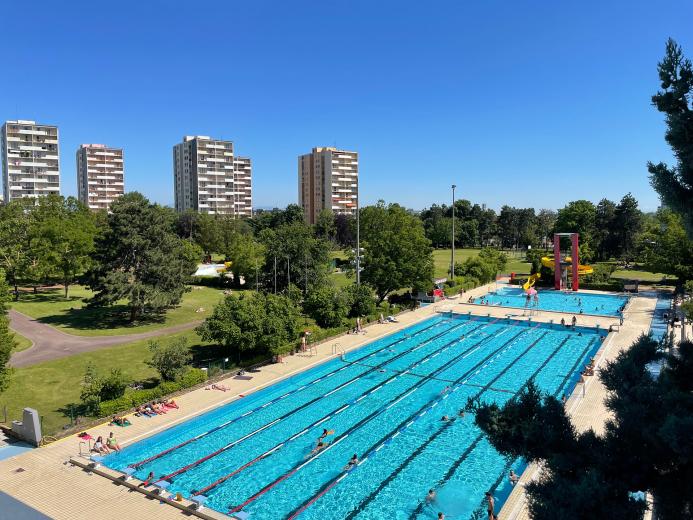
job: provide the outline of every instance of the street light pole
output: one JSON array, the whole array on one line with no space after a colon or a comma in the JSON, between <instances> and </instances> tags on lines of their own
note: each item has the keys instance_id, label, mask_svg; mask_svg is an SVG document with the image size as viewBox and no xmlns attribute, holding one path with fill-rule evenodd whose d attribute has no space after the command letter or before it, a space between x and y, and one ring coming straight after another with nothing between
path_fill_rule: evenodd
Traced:
<instances>
[{"instance_id":1,"label":"street light pole","mask_svg":"<svg viewBox=\"0 0 693 520\"><path fill-rule=\"evenodd\" d=\"M452 184L452 236L451 263L451 267L450 271L451 275L451 280L455 281L454 280L455 276L455 193L456 185Z\"/></svg>"}]
</instances>

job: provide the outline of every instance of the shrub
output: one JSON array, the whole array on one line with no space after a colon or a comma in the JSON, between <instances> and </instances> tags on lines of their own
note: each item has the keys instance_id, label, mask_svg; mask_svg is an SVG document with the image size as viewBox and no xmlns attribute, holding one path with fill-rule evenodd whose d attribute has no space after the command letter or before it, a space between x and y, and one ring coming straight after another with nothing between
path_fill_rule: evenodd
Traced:
<instances>
[{"instance_id":1,"label":"shrub","mask_svg":"<svg viewBox=\"0 0 693 520\"><path fill-rule=\"evenodd\" d=\"M593 273L585 277L585 283L593 283L600 284L609 283L611 276L616 269L616 266L612 264L601 263L593 265Z\"/></svg>"},{"instance_id":2,"label":"shrub","mask_svg":"<svg viewBox=\"0 0 693 520\"><path fill-rule=\"evenodd\" d=\"M92 411L95 415L97 411L102 416L110 416L165 396L180 390L191 387L204 382L207 378L205 372L199 369L191 368L180 377L179 381L173 381L163 382L152 389L133 390L118 398L101 402L97 409Z\"/></svg>"},{"instance_id":3,"label":"shrub","mask_svg":"<svg viewBox=\"0 0 693 520\"><path fill-rule=\"evenodd\" d=\"M353 284L345 289L350 304L349 317L366 316L373 314L376 309L376 303L371 289L367 286L363 284L359 285Z\"/></svg>"},{"instance_id":4,"label":"shrub","mask_svg":"<svg viewBox=\"0 0 693 520\"><path fill-rule=\"evenodd\" d=\"M180 337L167 344L162 345L157 341L150 341L148 347L152 353L152 359L146 363L158 371L163 381L175 381L185 373L187 366L192 359L192 355L185 337Z\"/></svg>"},{"instance_id":5,"label":"shrub","mask_svg":"<svg viewBox=\"0 0 693 520\"><path fill-rule=\"evenodd\" d=\"M123 396L130 381L126 378L120 369L111 369L110 374L102 380L102 385L100 393L100 397L102 401L116 399Z\"/></svg>"},{"instance_id":6,"label":"shrub","mask_svg":"<svg viewBox=\"0 0 693 520\"><path fill-rule=\"evenodd\" d=\"M340 291L329 285L324 286L313 289L308 295L304 303L304 309L307 314L316 321L319 326L325 328L337 327L341 325L350 310L350 305L348 297L344 291Z\"/></svg>"}]
</instances>

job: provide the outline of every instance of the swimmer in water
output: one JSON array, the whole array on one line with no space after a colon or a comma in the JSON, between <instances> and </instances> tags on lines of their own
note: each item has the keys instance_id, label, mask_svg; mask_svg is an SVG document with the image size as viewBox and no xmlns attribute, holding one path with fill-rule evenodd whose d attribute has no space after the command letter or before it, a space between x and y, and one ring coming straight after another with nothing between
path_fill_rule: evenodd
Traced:
<instances>
[{"instance_id":1,"label":"swimmer in water","mask_svg":"<svg viewBox=\"0 0 693 520\"><path fill-rule=\"evenodd\" d=\"M430 504L430 503L434 502L436 498L436 494L434 490L430 488L426 497L426 502Z\"/></svg>"},{"instance_id":2,"label":"swimmer in water","mask_svg":"<svg viewBox=\"0 0 693 520\"><path fill-rule=\"evenodd\" d=\"M448 415L444 415L441 417L441 421L446 422L450 420L449 416Z\"/></svg>"},{"instance_id":3,"label":"swimmer in water","mask_svg":"<svg viewBox=\"0 0 693 520\"><path fill-rule=\"evenodd\" d=\"M464 409L460 409L458 413L458 415L460 418L464 418L465 417L465 413Z\"/></svg>"},{"instance_id":4,"label":"swimmer in water","mask_svg":"<svg viewBox=\"0 0 693 520\"><path fill-rule=\"evenodd\" d=\"M328 443L326 443L321 440L319 440L316 446L311 451L308 456L310 456L309 457L318 453L324 449L328 446Z\"/></svg>"},{"instance_id":5,"label":"swimmer in water","mask_svg":"<svg viewBox=\"0 0 693 520\"><path fill-rule=\"evenodd\" d=\"M519 476L511 469L509 475L509 479L512 486L515 486L519 480Z\"/></svg>"},{"instance_id":6,"label":"swimmer in water","mask_svg":"<svg viewBox=\"0 0 693 520\"><path fill-rule=\"evenodd\" d=\"M329 434L329 432L327 429L323 429L323 431L318 440L318 442L320 442L324 440Z\"/></svg>"},{"instance_id":7,"label":"swimmer in water","mask_svg":"<svg viewBox=\"0 0 693 520\"><path fill-rule=\"evenodd\" d=\"M357 454L353 454L353 456L352 457L344 468L344 471L347 471L355 467L359 462Z\"/></svg>"}]
</instances>

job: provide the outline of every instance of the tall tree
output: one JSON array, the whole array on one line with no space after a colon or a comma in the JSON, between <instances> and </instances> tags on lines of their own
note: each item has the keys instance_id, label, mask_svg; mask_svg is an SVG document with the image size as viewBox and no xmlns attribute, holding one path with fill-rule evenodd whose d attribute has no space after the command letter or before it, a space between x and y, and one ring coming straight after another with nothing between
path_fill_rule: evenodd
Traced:
<instances>
[{"instance_id":1,"label":"tall tree","mask_svg":"<svg viewBox=\"0 0 693 520\"><path fill-rule=\"evenodd\" d=\"M6 282L4 272L0 269L0 394L8 387L12 373L12 369L8 365L12 352L16 345L14 336L9 327L9 319L7 315L9 299L9 288Z\"/></svg>"},{"instance_id":2,"label":"tall tree","mask_svg":"<svg viewBox=\"0 0 693 520\"><path fill-rule=\"evenodd\" d=\"M4 270L7 282L13 286L15 299L19 298L18 286L24 280L31 260L30 253L31 248L30 221L30 208L33 204L33 200L28 198L16 200L6 204L0 204L0 267Z\"/></svg>"},{"instance_id":3,"label":"tall tree","mask_svg":"<svg viewBox=\"0 0 693 520\"><path fill-rule=\"evenodd\" d=\"M290 224L283 224L273 229L265 229L259 233L259 242L263 245L265 252L262 272L265 285L270 290L274 290L275 274L277 291L282 292L291 283L301 286L320 286L326 281L329 271L331 246L329 242L315 237L311 228L306 223L294 221Z\"/></svg>"},{"instance_id":4,"label":"tall tree","mask_svg":"<svg viewBox=\"0 0 693 520\"><path fill-rule=\"evenodd\" d=\"M665 138L674 153L676 164L672 167L662 162L656 164L648 163L651 183L666 205L681 214L689 236L693 239L693 68L690 60L684 57L682 49L673 39L668 39L666 46L665 58L658 64L658 70L661 89L652 98L653 105L664 114L667 127Z\"/></svg>"},{"instance_id":5,"label":"tall tree","mask_svg":"<svg viewBox=\"0 0 693 520\"><path fill-rule=\"evenodd\" d=\"M505 205L502 207L497 220L498 233L502 246L508 248L514 248L518 246L519 228L519 216L518 211L516 208Z\"/></svg>"},{"instance_id":6,"label":"tall tree","mask_svg":"<svg viewBox=\"0 0 693 520\"><path fill-rule=\"evenodd\" d=\"M403 288L411 288L416 291L428 289L433 279L433 263L431 243L425 236L421 220L397 204L386 205L382 200L374 206L369 206L361 209L360 221L361 227L361 243L364 250L364 259L361 276L361 280L373 287L380 302L392 291Z\"/></svg>"},{"instance_id":7,"label":"tall tree","mask_svg":"<svg viewBox=\"0 0 693 520\"><path fill-rule=\"evenodd\" d=\"M681 282L693 279L693 240L688 239L680 216L669 209L660 209L654 219L648 219L640 239L640 256L646 268L652 272L670 274L678 277Z\"/></svg>"},{"instance_id":8,"label":"tall tree","mask_svg":"<svg viewBox=\"0 0 693 520\"><path fill-rule=\"evenodd\" d=\"M597 204L595 212L594 249L599 260L607 260L616 255L617 248L615 243L614 224L615 226L616 204L612 201L604 198Z\"/></svg>"},{"instance_id":9,"label":"tall tree","mask_svg":"<svg viewBox=\"0 0 693 520\"><path fill-rule=\"evenodd\" d=\"M55 277L63 285L65 298L67 298L69 287L88 266L90 260L89 255L93 249L97 229L94 214L83 204L73 197L66 198L56 195L39 198L31 213L31 223L32 246L45 269L47 276Z\"/></svg>"},{"instance_id":10,"label":"tall tree","mask_svg":"<svg viewBox=\"0 0 693 520\"><path fill-rule=\"evenodd\" d=\"M539 240L543 248L546 248L549 241L551 239L557 215L554 210L546 209L541 209L536 216L537 234Z\"/></svg>"},{"instance_id":11,"label":"tall tree","mask_svg":"<svg viewBox=\"0 0 693 520\"><path fill-rule=\"evenodd\" d=\"M333 242L335 241L337 229L335 223L335 216L331 209L325 208L318 215L315 226L315 233L317 237Z\"/></svg>"},{"instance_id":12,"label":"tall tree","mask_svg":"<svg viewBox=\"0 0 693 520\"><path fill-rule=\"evenodd\" d=\"M643 224L642 212L638 208L638 202L629 192L621 200L615 209L613 227L613 231L616 247L617 254L628 261L632 261L636 255L637 240Z\"/></svg>"},{"instance_id":13,"label":"tall tree","mask_svg":"<svg viewBox=\"0 0 693 520\"><path fill-rule=\"evenodd\" d=\"M352 215L340 214L335 215L336 239L337 243L343 248L354 247L356 231L355 219Z\"/></svg>"},{"instance_id":14,"label":"tall tree","mask_svg":"<svg viewBox=\"0 0 693 520\"><path fill-rule=\"evenodd\" d=\"M556 232L580 233L580 261L584 260L587 261L592 258L592 243L595 229L596 209L592 202L585 200L579 200L571 202L558 211L555 227Z\"/></svg>"},{"instance_id":15,"label":"tall tree","mask_svg":"<svg viewBox=\"0 0 693 520\"><path fill-rule=\"evenodd\" d=\"M542 477L526 485L530 516L535 520L562 518L602 518L641 519L646 507L645 502L634 497L633 492L648 491L653 494L658 517L663 520L689 518L693 515L693 408L693 343L682 342L676 352L664 353L657 341L648 336L642 336L628 349L623 350L614 362L608 362L599 375L608 392L605 403L611 414L602 435L590 430L578 434L559 400L552 396L543 396L532 383L518 397L507 402L502 408L494 404L470 405L476 412L476 424L486 433L491 444L503 455L523 458L529 462L543 461ZM653 375L647 366L656 363L662 368L658 376Z\"/></svg>"},{"instance_id":16,"label":"tall tree","mask_svg":"<svg viewBox=\"0 0 693 520\"><path fill-rule=\"evenodd\" d=\"M91 305L111 305L123 299L127 301L132 322L146 312L159 312L179 303L186 289L186 282L196 266L187 255L183 241L173 232L174 224L171 214L159 206L151 203L142 195L135 191L118 198L112 205L107 228L96 238L93 259L95 264L88 277L90 288L95 292Z\"/></svg>"}]
</instances>

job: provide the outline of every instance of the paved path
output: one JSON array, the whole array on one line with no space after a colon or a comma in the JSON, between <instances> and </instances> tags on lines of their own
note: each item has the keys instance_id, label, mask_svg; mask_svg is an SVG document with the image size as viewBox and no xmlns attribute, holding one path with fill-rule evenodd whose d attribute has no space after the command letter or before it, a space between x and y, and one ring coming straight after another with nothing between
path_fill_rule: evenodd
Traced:
<instances>
[{"instance_id":1,"label":"paved path","mask_svg":"<svg viewBox=\"0 0 693 520\"><path fill-rule=\"evenodd\" d=\"M14 367L23 367L84 352L92 351L144 339L188 330L198 325L202 321L196 321L141 333L109 336L76 336L61 331L15 310L9 310L10 325L12 329L33 342L31 347L23 351L13 354L10 360L10 365Z\"/></svg>"}]
</instances>

